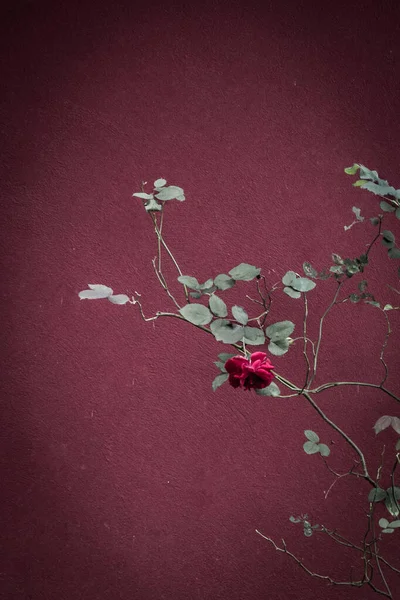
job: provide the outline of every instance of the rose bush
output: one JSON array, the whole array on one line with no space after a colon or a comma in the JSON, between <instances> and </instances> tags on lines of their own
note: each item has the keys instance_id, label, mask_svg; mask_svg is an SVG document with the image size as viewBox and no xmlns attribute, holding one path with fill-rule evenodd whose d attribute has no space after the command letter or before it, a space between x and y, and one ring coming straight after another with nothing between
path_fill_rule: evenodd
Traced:
<instances>
[{"instance_id":1,"label":"rose bush","mask_svg":"<svg viewBox=\"0 0 400 600\"><path fill-rule=\"evenodd\" d=\"M285 541L279 547L273 539L256 530L257 534L267 541L278 551L287 555L309 575L340 586L359 587L368 586L379 595L394 600L387 572L393 577L400 574L400 569L381 554L386 539L400 530L400 491L396 471L400 465L400 438L391 448L391 467L386 474L391 484L384 490L382 475L384 467L384 446L377 466L372 466L361 448L319 405L317 397L326 390L341 387L350 391L355 386L369 387L400 403L400 396L388 388L389 366L386 360L385 351L393 331L390 311L400 310L387 301L400 291L391 285L378 288L379 299L370 293L364 273L369 267L371 250L380 240L390 259L400 260L400 250L393 232L382 227L394 217L400 220L400 192L364 165L355 164L344 171L349 175L359 177L354 186L368 191L381 198L379 206L380 212L369 218L361 216L361 209L353 206L353 221L344 227L345 232L361 222L376 228L370 244L359 252L343 258L335 252L322 270L317 270L308 262L303 263L303 274L289 269L279 282L271 286L260 267L242 262L228 271L214 275L201 283L194 275L183 274L163 234L164 212L166 201L185 199L183 188L171 186L162 178L155 180L153 194L143 191L132 194L141 200L152 221L157 240L157 255L152 261L154 272L160 284L175 307L175 311L158 311L152 316L146 316L140 295L114 294L113 289L102 284L89 284L89 289L79 292L80 299L105 299L114 304L136 306L143 320L149 322L165 317L185 322L214 337L215 341L233 347L234 353L219 352L215 365L219 370L211 385L214 392L227 382L234 388L253 391L260 396L289 400L304 400L347 446L350 453L350 464L338 471L330 464L331 448L320 440L319 434L307 427L304 431L303 451L315 461L318 456L335 479L324 493L325 500L336 482L345 476L369 484L370 490L359 497L362 517L366 520L364 534L358 539L354 537L353 522L349 522L343 534L323 524L312 524L312 517L304 513L289 518L291 523L300 525L304 535L308 538L316 534L348 548L356 554L360 568L345 581L311 571L300 558L288 550ZM370 305L386 321L386 330L382 334L379 359L385 371L381 378L371 382L349 381L321 382L318 386L314 383L319 371L319 357L323 351L324 321L332 309L346 303ZM278 301L280 292L303 304L302 332L294 340L290 337L298 325L289 318L275 322L270 313L273 296ZM319 312L315 337L310 337L310 309L318 298L313 297L313 289L329 279L335 290L326 309ZM304 373L299 382L292 381L282 374L285 364L281 359L296 342L302 344ZM234 286L249 285L251 281L255 287L253 297L245 295L257 308L255 314L249 314L242 306L229 304L229 290ZM180 295L176 297L163 271L162 254L169 258L177 271ZM375 435L390 428L400 435L400 417L384 415L375 422ZM265 346L269 355L276 357L277 371L264 352L248 352L248 346ZM385 506L387 517L380 517L379 511Z\"/></svg>"},{"instance_id":2,"label":"rose bush","mask_svg":"<svg viewBox=\"0 0 400 600\"><path fill-rule=\"evenodd\" d=\"M235 388L241 387L247 390L254 389L262 389L268 387L274 378L272 371L274 367L268 359L266 354L262 352L255 352L248 358L241 356L235 356L227 360L225 364L225 368L229 376L228 382Z\"/></svg>"}]
</instances>

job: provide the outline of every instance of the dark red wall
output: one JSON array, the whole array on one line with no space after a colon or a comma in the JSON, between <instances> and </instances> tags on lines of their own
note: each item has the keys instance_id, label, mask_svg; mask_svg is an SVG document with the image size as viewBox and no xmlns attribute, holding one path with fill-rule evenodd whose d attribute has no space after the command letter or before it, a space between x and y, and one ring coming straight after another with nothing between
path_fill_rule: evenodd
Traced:
<instances>
[{"instance_id":1,"label":"dark red wall","mask_svg":"<svg viewBox=\"0 0 400 600\"><path fill-rule=\"evenodd\" d=\"M374 232L369 223L345 232L354 204L368 217L377 213L377 198L353 188L342 169L356 161L376 169L399 188L399 102L400 14L397 2L189 2L47 2L14 0L2 8L2 161L3 239L2 336L6 351L2 384L2 550L0 596L8 600L242 600L323 598L327 599L372 598L371 592L336 588L311 579L254 533L256 529L285 542L312 568L339 578L349 578L350 565L360 566L359 558L316 536L307 540L288 518L307 511L314 520L360 540L368 486L342 478L324 500L332 478L321 462L302 453L303 429L312 428L333 445L331 465L341 472L351 467L353 456L301 399L265 399L224 386L213 394L214 361L223 348L196 329L174 320L143 323L134 307L79 301L77 293L91 283L105 283L120 293L141 292L146 313L173 309L151 270L156 244L148 216L133 195L143 181L163 177L185 189L187 201L168 205L164 232L184 272L204 280L245 261L261 267L272 285L289 269L300 270L304 259L325 267L332 251L354 256L362 253ZM341 378L380 381L379 347L385 332L384 318L372 306L341 306L328 320L318 383ZM321 406L365 448L375 470L383 442L392 453L394 432L374 437L372 426L381 414L398 414L398 405L377 391L344 388L320 397ZM396 294L376 281L398 285L393 264L379 245L372 253L371 287L382 302L396 303ZM301 350L295 348L276 363L282 376L299 380L304 368ZM273 312L274 321L289 317L301 330L301 308L296 302L280 295ZM398 391L398 345L394 336L388 344L389 386ZM320 316L334 289L329 282L310 295L311 310ZM396 540L384 540L389 556L395 554ZM393 328L399 325L399 312L392 312Z\"/></svg>"}]
</instances>

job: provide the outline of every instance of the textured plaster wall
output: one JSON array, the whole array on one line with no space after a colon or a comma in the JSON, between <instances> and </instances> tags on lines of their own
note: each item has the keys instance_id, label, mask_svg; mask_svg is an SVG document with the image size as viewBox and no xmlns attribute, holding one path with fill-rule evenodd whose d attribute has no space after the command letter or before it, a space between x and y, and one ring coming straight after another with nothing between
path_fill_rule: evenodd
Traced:
<instances>
[{"instance_id":1,"label":"textured plaster wall","mask_svg":"<svg viewBox=\"0 0 400 600\"><path fill-rule=\"evenodd\" d=\"M353 188L342 168L359 160L399 186L399 10L397 2L214 2L46 2L6 1L1 16L2 92L2 327L3 348L1 452L2 483L0 597L9 600L242 600L322 598L373 598L371 592L329 587L308 577L254 533L256 528L289 545L311 568L345 579L360 559L319 538L306 539L287 519L303 511L330 527L343 527L358 540L363 530L359 522L368 488L342 478L324 500L333 478L319 460L302 453L303 429L316 429L333 448L331 465L341 471L351 465L353 457L301 399L269 400L225 387L213 394L214 362L222 347L190 326L171 320L143 323L134 307L78 301L77 293L89 283L104 283L121 293L141 292L146 314L173 308L152 272L151 261L157 249L149 218L133 195L142 182L162 176L185 189L187 201L168 205L164 232L184 272L204 280L244 261L261 267L272 285L289 269L297 270L310 258L318 269L329 264L331 252L360 255L373 236L372 225L343 229L352 219L351 206L359 206L366 217L377 214L376 198ZM382 375L378 349L385 331L384 318L371 307L343 305L327 319L317 383L354 377L377 382ZM398 407L382 394L369 390L343 389L320 396L321 407L368 450L375 470L382 441L373 437L372 427L379 415L395 413ZM372 252L371 291L395 304L396 294L378 286L379 275L396 287L395 269L380 246ZM299 380L305 371L300 347L275 362L283 375ZM274 306L274 319L290 318L301 328L302 310L297 302L280 296ZM395 337L388 343L389 385L398 391L398 344ZM309 298L318 315L332 296L333 286L329 283L316 289ZM250 287L228 297L242 302ZM394 554L396 542L387 538L388 552ZM165 267L176 294L173 269ZM395 433L387 433L386 443L393 446ZM392 327L399 326L399 312L395 312ZM317 335L315 320L309 334Z\"/></svg>"}]
</instances>

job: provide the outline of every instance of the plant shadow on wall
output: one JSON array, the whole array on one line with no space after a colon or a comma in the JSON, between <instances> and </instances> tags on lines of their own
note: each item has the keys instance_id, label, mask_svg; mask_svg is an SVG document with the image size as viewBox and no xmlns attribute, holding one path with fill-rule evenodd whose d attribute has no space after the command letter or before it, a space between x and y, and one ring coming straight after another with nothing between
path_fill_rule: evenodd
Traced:
<instances>
[{"instance_id":1,"label":"plant shadow on wall","mask_svg":"<svg viewBox=\"0 0 400 600\"><path fill-rule=\"evenodd\" d=\"M311 576L335 585L357 587L368 586L378 594L390 598L394 596L386 573L400 576L400 564L393 564L393 558L385 554L385 541L388 535L400 535L400 488L396 483L399 471L400 453L400 438L388 451L384 466L384 447L381 454L377 471L373 473L366 459L366 452L319 406L318 397L326 390L334 388L348 389L349 393L357 386L369 387L392 398L394 411L400 399L387 385L389 366L385 359L385 350L392 332L390 311L400 310L400 306L384 303L369 292L367 276L371 249L379 242L394 262L400 258L400 250L396 245L395 235L386 226L386 221L400 219L400 192L363 165L355 164L344 170L346 174L360 177L353 185L379 196L379 214L369 219L363 217L359 208L353 207L353 222L343 228L349 231L354 225L369 225L372 229L371 241L364 253L344 258L333 252L331 263L320 272L307 262L303 264L303 274L290 270L283 275L281 283L270 286L258 266L242 263L201 283L195 276L183 274L176 259L164 236L164 215L168 201L185 201L183 188L168 184L165 179L156 179L152 193L145 192L146 183L142 182L142 190L132 195L140 199L151 220L157 240L157 256L151 261L156 277L175 308L173 312L158 312L153 316L146 316L140 295L136 290L130 298L124 294L114 294L112 289L102 284L89 284L89 288L79 293L80 299L105 299L114 304L133 304L143 320L150 321L165 317L181 320L214 337L216 341L234 348L233 352L220 352L215 363L218 373L212 383L214 392L226 382L239 391L277 398L301 398L310 405L317 415L338 434L351 453L350 463L339 472L331 467L329 460L331 450L315 431L305 429L303 450L307 455L317 454L332 476L331 491L337 481L344 477L352 478L356 483L367 482L371 490L366 495L361 518L365 519L364 534L361 539L353 539L351 523L346 531L338 531L322 524L315 524L307 514L289 516L305 537L316 535L327 536L332 541L351 550L359 556L359 572L342 581L336 580L334 576L316 573L288 548L284 540L277 542L258 530L255 531L279 552L285 554ZM374 382L356 381L331 381L315 386L315 381L324 333L324 322L331 310L345 303L367 303L383 315L385 324L379 355L383 376ZM318 320L316 340L309 337L312 289L328 280L334 280L334 295ZM304 362L304 375L301 381L292 381L275 369L274 358L284 356L295 343L301 345ZM276 322L271 317L273 304L278 302L281 291L303 306L303 321L296 325L290 319ZM229 308L223 298L225 290L250 281L255 289L246 297L254 308L254 315L250 315L242 306L235 305ZM164 259L172 261L178 275L183 300L177 298L163 273ZM383 414L374 425L375 435L392 427L400 436L400 417ZM377 506L385 506L386 517L377 518ZM385 476L391 484L385 487L381 482ZM400 292L389 285L393 297Z\"/></svg>"}]
</instances>

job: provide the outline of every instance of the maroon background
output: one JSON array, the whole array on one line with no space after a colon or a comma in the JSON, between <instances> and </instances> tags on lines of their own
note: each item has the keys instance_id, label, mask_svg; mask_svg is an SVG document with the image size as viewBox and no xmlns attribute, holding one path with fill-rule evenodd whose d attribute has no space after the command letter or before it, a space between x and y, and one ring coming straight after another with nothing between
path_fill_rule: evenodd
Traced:
<instances>
[{"instance_id":1,"label":"maroon background","mask_svg":"<svg viewBox=\"0 0 400 600\"><path fill-rule=\"evenodd\" d=\"M310 258L318 268L327 265L332 251L354 256L362 253L374 232L369 223L344 233L354 204L368 217L377 213L377 198L353 188L342 168L360 160L399 187L399 91L400 17L398 2L252 2L144 3L12 1L2 9L3 102L3 272L3 340L8 349L2 386L2 524L1 598L13 600L215 599L246 600L305 598L372 598L372 592L335 588L311 579L254 533L257 528L279 541L280 537L313 569L348 579L350 564L360 566L359 558L317 536L307 540L287 518L306 511L317 521L360 539L367 487L345 478L338 481L325 501L323 493L333 480L321 462L302 453L304 428L316 429L326 442L334 441L331 465L342 472L351 466L352 456L301 399L265 399L225 387L212 393L216 355L225 349L189 325L171 320L143 323L134 307L79 301L77 293L89 283L105 283L120 293L141 292L147 314L173 308L150 268L156 245L149 218L133 195L142 181L163 177L185 189L187 202L169 204L164 231L184 272L204 280L245 261L261 266L272 284ZM343 306L328 319L318 382L349 377L378 382L382 374L378 350L386 328L382 315L370 306ZM389 466L395 435L391 430L375 440L371 426L381 414L399 414L396 404L375 391L343 388L320 397L321 406L371 454L373 470L385 441ZM375 283L380 270L384 281L397 285L393 263L379 245L372 253L371 288L383 302L396 303L397 295ZM304 366L300 347L275 362L280 373L299 382ZM301 304L278 295L272 319L291 318L301 328ZM310 294L311 309L319 316L332 294L329 282ZM386 352L392 367L388 385L395 390L398 347L392 338ZM226 296L242 302L252 284ZM388 557L394 554L396 541L386 538ZM173 269L165 268L176 294ZM392 312L393 327L399 326L399 312Z\"/></svg>"}]
</instances>

